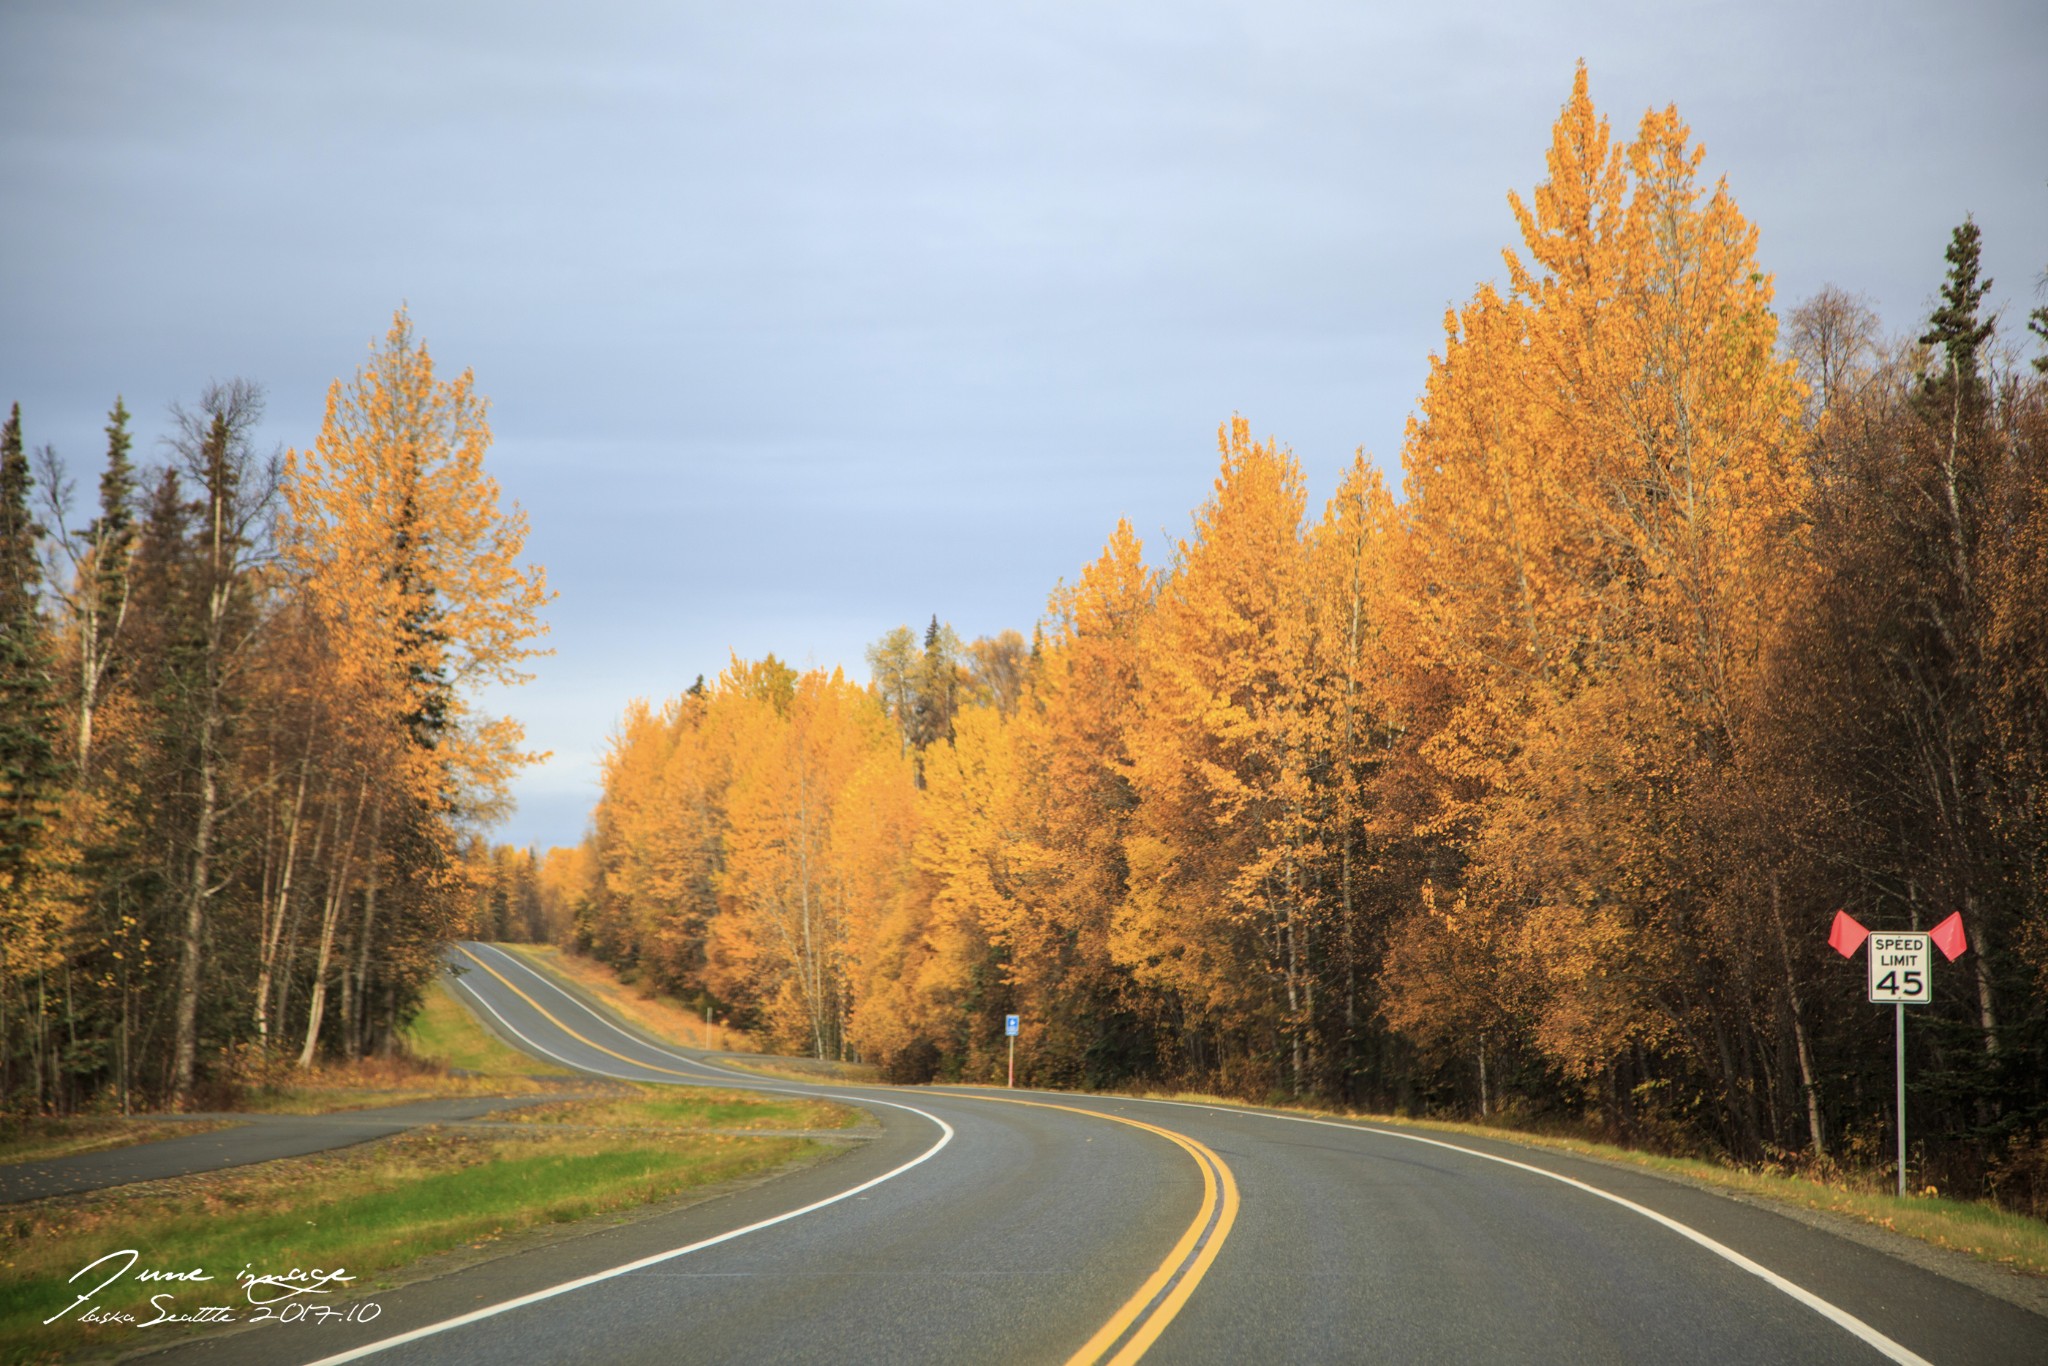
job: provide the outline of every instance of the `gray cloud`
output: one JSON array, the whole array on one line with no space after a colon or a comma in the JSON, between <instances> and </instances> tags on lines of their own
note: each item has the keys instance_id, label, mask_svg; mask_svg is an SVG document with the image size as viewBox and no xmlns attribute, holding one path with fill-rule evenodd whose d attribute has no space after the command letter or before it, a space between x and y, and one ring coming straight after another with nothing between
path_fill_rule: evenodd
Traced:
<instances>
[{"instance_id":1,"label":"gray cloud","mask_svg":"<svg viewBox=\"0 0 2048 1366\"><path fill-rule=\"evenodd\" d=\"M1752 219L1787 304L1830 280L1869 295L1893 327L1911 327L1935 292L1948 229L1974 211L2001 298L2028 306L2048 252L2048 19L2026 0L1941 7L1887 1L1791 6L936 5L603 6L595 17L543 6L21 4L0 11L0 398L22 400L29 436L89 466L116 390L152 432L209 378L242 373L267 385L275 440L309 443L328 381L353 369L402 299L442 365L474 368L493 405L498 477L533 516L532 550L561 590L554 645L533 686L491 703L521 716L556 761L529 776L507 838L553 844L577 837L604 737L627 696L667 696L738 650L861 670L861 647L890 626L940 613L969 634L1030 625L1055 580L1074 575L1122 513L1161 551L1209 488L1215 425L1238 411L1300 452L1320 498L1359 444L1391 469L1445 309L1500 272L1508 189L1540 180L1549 125L1582 55L1619 134L1648 106L1676 102Z\"/></svg>"}]
</instances>

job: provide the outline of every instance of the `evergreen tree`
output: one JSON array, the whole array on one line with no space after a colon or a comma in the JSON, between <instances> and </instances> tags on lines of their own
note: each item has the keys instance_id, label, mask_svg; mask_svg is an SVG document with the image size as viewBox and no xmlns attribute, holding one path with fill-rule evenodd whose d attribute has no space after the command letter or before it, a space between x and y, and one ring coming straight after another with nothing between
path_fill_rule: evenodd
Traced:
<instances>
[{"instance_id":1,"label":"evergreen tree","mask_svg":"<svg viewBox=\"0 0 2048 1366\"><path fill-rule=\"evenodd\" d=\"M61 772L53 744L54 702L47 635L39 603L41 577L37 547L44 530L30 514L31 472L21 438L19 405L15 403L0 435L0 878L17 873L45 819L44 806L56 788Z\"/></svg>"},{"instance_id":2,"label":"evergreen tree","mask_svg":"<svg viewBox=\"0 0 2048 1366\"><path fill-rule=\"evenodd\" d=\"M81 773L90 773L95 715L114 660L118 638L127 613L130 589L130 561L135 539L133 504L135 482L127 424L130 416L119 396L109 414L107 462L100 481L100 514L85 530L72 538L80 544L73 558L79 582L69 604L77 637L77 762Z\"/></svg>"},{"instance_id":3,"label":"evergreen tree","mask_svg":"<svg viewBox=\"0 0 2048 1366\"><path fill-rule=\"evenodd\" d=\"M1938 403L1946 396L1948 384L1956 386L1961 402L1972 407L1983 399L1983 387L1978 358L1980 349L1993 333L1995 320L1979 318L1979 309L1992 284L1990 279L1979 280L1981 232L1969 217L1955 229L1945 255L1949 268L1941 293L1941 305L1931 314L1929 330L1918 339L1924 344L1942 348L1942 366L1923 381L1927 398Z\"/></svg>"},{"instance_id":4,"label":"evergreen tree","mask_svg":"<svg viewBox=\"0 0 2048 1366\"><path fill-rule=\"evenodd\" d=\"M959 669L956 661L961 652L959 639L949 626L942 626L934 613L925 634L914 706L913 746L920 751L939 741L951 742L954 734L954 719L958 704Z\"/></svg>"}]
</instances>

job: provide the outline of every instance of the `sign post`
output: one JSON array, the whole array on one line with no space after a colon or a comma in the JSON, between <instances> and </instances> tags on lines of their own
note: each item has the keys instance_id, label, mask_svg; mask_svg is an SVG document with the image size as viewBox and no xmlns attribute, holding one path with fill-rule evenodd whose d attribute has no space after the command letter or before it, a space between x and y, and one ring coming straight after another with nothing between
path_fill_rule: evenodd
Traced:
<instances>
[{"instance_id":1,"label":"sign post","mask_svg":"<svg viewBox=\"0 0 2048 1366\"><path fill-rule=\"evenodd\" d=\"M1905 1006L1931 1004L1931 938L1925 933L1879 933L1869 935L1867 958L1868 1001L1894 1004L1896 1105L1898 1120L1898 1189L1902 1199L1906 1193L1906 1112L1904 1022Z\"/></svg>"},{"instance_id":2,"label":"sign post","mask_svg":"<svg viewBox=\"0 0 2048 1366\"><path fill-rule=\"evenodd\" d=\"M1951 962L1966 949L1967 943L1960 913L1952 914L1931 932L1869 932L1844 911L1837 912L1829 939L1830 946L1848 958L1867 940L1867 999L1872 1003L1894 1005L1898 1194L1903 1199L1907 1193L1906 1099L1904 1026L1905 1006L1931 1004L1932 950L1938 947Z\"/></svg>"},{"instance_id":3,"label":"sign post","mask_svg":"<svg viewBox=\"0 0 2048 1366\"><path fill-rule=\"evenodd\" d=\"M1008 1087L1014 1090L1015 1068L1015 1045L1020 1026L1020 1016L1016 1014L1007 1014L1005 1018L1009 1055Z\"/></svg>"}]
</instances>

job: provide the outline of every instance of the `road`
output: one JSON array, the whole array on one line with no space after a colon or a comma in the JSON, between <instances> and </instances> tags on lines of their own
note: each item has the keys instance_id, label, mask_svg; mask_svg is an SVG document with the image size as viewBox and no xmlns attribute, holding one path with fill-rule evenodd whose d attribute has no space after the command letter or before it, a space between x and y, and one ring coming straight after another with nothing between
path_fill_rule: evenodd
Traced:
<instances>
[{"instance_id":1,"label":"road","mask_svg":"<svg viewBox=\"0 0 2048 1366\"><path fill-rule=\"evenodd\" d=\"M235 1126L105 1150L0 1166L0 1205L148 1181L163 1180L348 1147L423 1126L456 1124L527 1106L579 1097L566 1094L518 1098L440 1098L364 1110L305 1115L242 1113L194 1114L183 1119L229 1121Z\"/></svg>"},{"instance_id":2,"label":"road","mask_svg":"<svg viewBox=\"0 0 2048 1366\"><path fill-rule=\"evenodd\" d=\"M2048 1318L1780 1214L1628 1169L1485 1140L1228 1108L1026 1091L816 1085L764 1080L623 1028L510 953L470 944L456 992L535 1054L600 1075L666 1084L738 1086L841 1099L874 1115L881 1133L843 1156L736 1195L377 1295L373 1324L272 1324L179 1348L150 1360L337 1363L752 1362L1443 1362L2031 1363L2048 1362Z\"/></svg>"}]
</instances>

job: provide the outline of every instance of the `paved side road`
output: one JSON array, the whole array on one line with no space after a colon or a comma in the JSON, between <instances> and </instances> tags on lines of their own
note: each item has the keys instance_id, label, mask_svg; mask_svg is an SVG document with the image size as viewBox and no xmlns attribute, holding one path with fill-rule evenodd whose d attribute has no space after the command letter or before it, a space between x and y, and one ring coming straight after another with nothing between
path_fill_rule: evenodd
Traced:
<instances>
[{"instance_id":1,"label":"paved side road","mask_svg":"<svg viewBox=\"0 0 2048 1366\"><path fill-rule=\"evenodd\" d=\"M153 1180L159 1180L342 1148L430 1124L458 1122L509 1109L577 1097L548 1095L535 1097L434 1099L378 1109L318 1115L231 1114L193 1117L233 1119L239 1127L73 1156L0 1166L0 1205Z\"/></svg>"}]
</instances>

